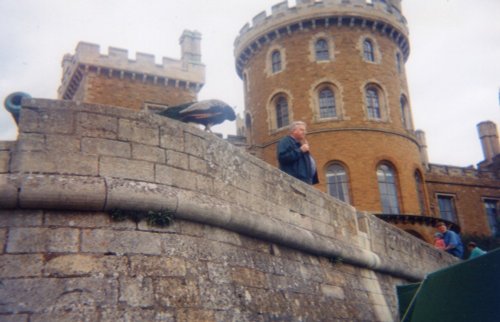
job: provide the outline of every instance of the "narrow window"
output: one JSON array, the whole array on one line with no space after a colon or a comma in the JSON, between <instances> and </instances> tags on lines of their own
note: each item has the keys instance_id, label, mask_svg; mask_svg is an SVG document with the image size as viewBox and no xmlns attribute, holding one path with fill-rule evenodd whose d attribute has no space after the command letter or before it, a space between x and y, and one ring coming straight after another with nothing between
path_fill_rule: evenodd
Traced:
<instances>
[{"instance_id":1,"label":"narrow window","mask_svg":"<svg viewBox=\"0 0 500 322\"><path fill-rule=\"evenodd\" d=\"M439 209L441 218L455 223L458 223L457 218L455 205L453 196L445 195L439 195L437 196Z\"/></svg>"},{"instance_id":2,"label":"narrow window","mask_svg":"<svg viewBox=\"0 0 500 322\"><path fill-rule=\"evenodd\" d=\"M346 171L344 167L337 163L331 165L327 168L326 179L328 187L328 191L330 195L338 199L347 203L350 203L348 181L348 176Z\"/></svg>"},{"instance_id":3,"label":"narrow window","mask_svg":"<svg viewBox=\"0 0 500 322\"><path fill-rule=\"evenodd\" d=\"M399 214L399 207L398 200L396 183L394 170L390 166L386 164L381 164L377 169L377 176L379 189L383 212L385 214Z\"/></svg>"},{"instance_id":4,"label":"narrow window","mask_svg":"<svg viewBox=\"0 0 500 322\"><path fill-rule=\"evenodd\" d=\"M276 103L276 112L277 128L281 128L288 125L289 124L288 105L287 101L283 96L279 97Z\"/></svg>"},{"instance_id":5,"label":"narrow window","mask_svg":"<svg viewBox=\"0 0 500 322\"><path fill-rule=\"evenodd\" d=\"M421 175L417 170L415 173L415 178L416 188L419 205L420 214L423 215L425 214L425 202L423 181Z\"/></svg>"},{"instance_id":6,"label":"narrow window","mask_svg":"<svg viewBox=\"0 0 500 322\"><path fill-rule=\"evenodd\" d=\"M402 124L405 129L410 129L409 115L408 109L407 102L406 98L403 96L401 96L400 101L401 116Z\"/></svg>"},{"instance_id":7,"label":"narrow window","mask_svg":"<svg viewBox=\"0 0 500 322\"><path fill-rule=\"evenodd\" d=\"M375 61L374 56L374 49L371 40L366 39L363 43L363 49L364 59L368 61L373 62Z\"/></svg>"},{"instance_id":8,"label":"narrow window","mask_svg":"<svg viewBox=\"0 0 500 322\"><path fill-rule=\"evenodd\" d=\"M498 200L486 199L488 200L484 200L484 204L492 236L496 237L500 237L500 221L498 207L499 203Z\"/></svg>"},{"instance_id":9,"label":"narrow window","mask_svg":"<svg viewBox=\"0 0 500 322\"><path fill-rule=\"evenodd\" d=\"M315 48L316 60L319 61L329 60L329 55L328 42L324 39L318 39L315 44Z\"/></svg>"},{"instance_id":10,"label":"narrow window","mask_svg":"<svg viewBox=\"0 0 500 322\"><path fill-rule=\"evenodd\" d=\"M281 55L280 51L276 50L272 53L272 69L273 73L275 73L281 71Z\"/></svg>"},{"instance_id":11,"label":"narrow window","mask_svg":"<svg viewBox=\"0 0 500 322\"><path fill-rule=\"evenodd\" d=\"M366 91L367 112L370 119L379 119L381 118L380 105L379 97L377 89L373 87L369 87Z\"/></svg>"},{"instance_id":12,"label":"narrow window","mask_svg":"<svg viewBox=\"0 0 500 322\"><path fill-rule=\"evenodd\" d=\"M396 65L398 73L401 73L402 71L402 62L401 55L398 51L398 53L396 53Z\"/></svg>"},{"instance_id":13,"label":"narrow window","mask_svg":"<svg viewBox=\"0 0 500 322\"><path fill-rule=\"evenodd\" d=\"M334 93L331 89L327 88L323 88L319 93L319 102L320 114L320 118L325 118L334 117L336 116L336 112L335 99Z\"/></svg>"}]
</instances>

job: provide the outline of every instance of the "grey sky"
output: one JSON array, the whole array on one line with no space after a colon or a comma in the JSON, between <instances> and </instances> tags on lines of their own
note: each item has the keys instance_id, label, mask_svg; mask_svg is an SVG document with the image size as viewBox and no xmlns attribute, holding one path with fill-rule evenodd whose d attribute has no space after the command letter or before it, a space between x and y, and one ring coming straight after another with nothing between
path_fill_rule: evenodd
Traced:
<instances>
[{"instance_id":1,"label":"grey sky","mask_svg":"<svg viewBox=\"0 0 500 322\"><path fill-rule=\"evenodd\" d=\"M61 76L61 61L64 54L73 53L78 42L85 41L101 45L101 54L106 54L110 46L129 50L129 59L135 59L135 52L154 54L159 64L161 57L180 58L179 37L184 29L197 30L202 33L202 60L207 68L206 84L199 95L200 99L219 98L238 108L236 112L243 113L243 95L242 84L234 69L233 42L241 27L255 15L264 10L268 11L280 0L185 0L181 1L149 0L0 0L0 45L0 100L15 91L23 91L39 98L56 98ZM403 0L403 11L408 21L410 32L411 52L406 67L410 91L410 99L415 127L426 132L430 162L434 163L466 166L477 163L483 159L476 126L481 121L490 120L500 125L500 110L498 94L500 83L500 0ZM0 140L14 140L17 134L13 119L2 106L0 110ZM234 133L234 124L226 123L213 129L225 133Z\"/></svg>"}]
</instances>

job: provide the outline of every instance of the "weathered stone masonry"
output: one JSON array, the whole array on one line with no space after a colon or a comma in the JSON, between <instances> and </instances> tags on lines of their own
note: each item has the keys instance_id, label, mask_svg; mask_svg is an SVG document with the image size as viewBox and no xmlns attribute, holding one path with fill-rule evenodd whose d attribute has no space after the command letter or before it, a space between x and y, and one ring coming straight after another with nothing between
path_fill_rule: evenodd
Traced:
<instances>
[{"instance_id":1,"label":"weathered stone masonry","mask_svg":"<svg viewBox=\"0 0 500 322\"><path fill-rule=\"evenodd\" d=\"M57 321L61 320L118 321L132 320L191 321L388 321L396 319L395 285L420 279L427 273L454 262L451 258L398 229L291 178L273 167L218 138L187 125L152 114L107 106L65 101L41 100L24 100L18 141L0 143L0 314L1 321ZM144 222L112 222L106 212L114 208L145 210L169 209L175 212L175 223L167 228L150 227Z\"/></svg>"}]
</instances>

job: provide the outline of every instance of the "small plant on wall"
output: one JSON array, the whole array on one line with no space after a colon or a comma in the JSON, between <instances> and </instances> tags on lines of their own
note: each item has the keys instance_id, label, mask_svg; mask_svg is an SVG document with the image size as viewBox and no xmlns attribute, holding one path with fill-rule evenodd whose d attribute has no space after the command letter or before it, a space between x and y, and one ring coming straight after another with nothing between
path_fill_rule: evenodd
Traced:
<instances>
[{"instance_id":1,"label":"small plant on wall","mask_svg":"<svg viewBox=\"0 0 500 322\"><path fill-rule=\"evenodd\" d=\"M142 220L146 220L150 226L164 227L168 226L173 223L174 217L174 213L175 212L163 209L156 211L151 210L147 211L128 210L118 209L114 209L109 212L110 216L113 221L118 221L131 220L137 223Z\"/></svg>"}]
</instances>

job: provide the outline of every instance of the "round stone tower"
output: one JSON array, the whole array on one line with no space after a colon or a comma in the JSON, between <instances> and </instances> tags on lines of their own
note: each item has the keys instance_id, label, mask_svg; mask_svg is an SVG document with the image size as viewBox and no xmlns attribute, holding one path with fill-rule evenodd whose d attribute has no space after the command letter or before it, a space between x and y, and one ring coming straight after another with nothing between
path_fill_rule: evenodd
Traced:
<instances>
[{"instance_id":1,"label":"round stone tower","mask_svg":"<svg viewBox=\"0 0 500 322\"><path fill-rule=\"evenodd\" d=\"M297 0L293 7L286 1L273 6L270 16L263 12L253 18L252 24L245 24L235 42L236 71L244 82L246 134L251 151L269 163L276 165L276 143L288 133L287 125L298 120L308 123L308 140L317 163L320 182L319 189L351 204L359 210L390 214L425 214L428 208L423 177L424 170L421 160L418 142L413 127L408 89L404 65L409 55L408 31L406 21L401 13L401 0Z\"/></svg>"}]
</instances>

